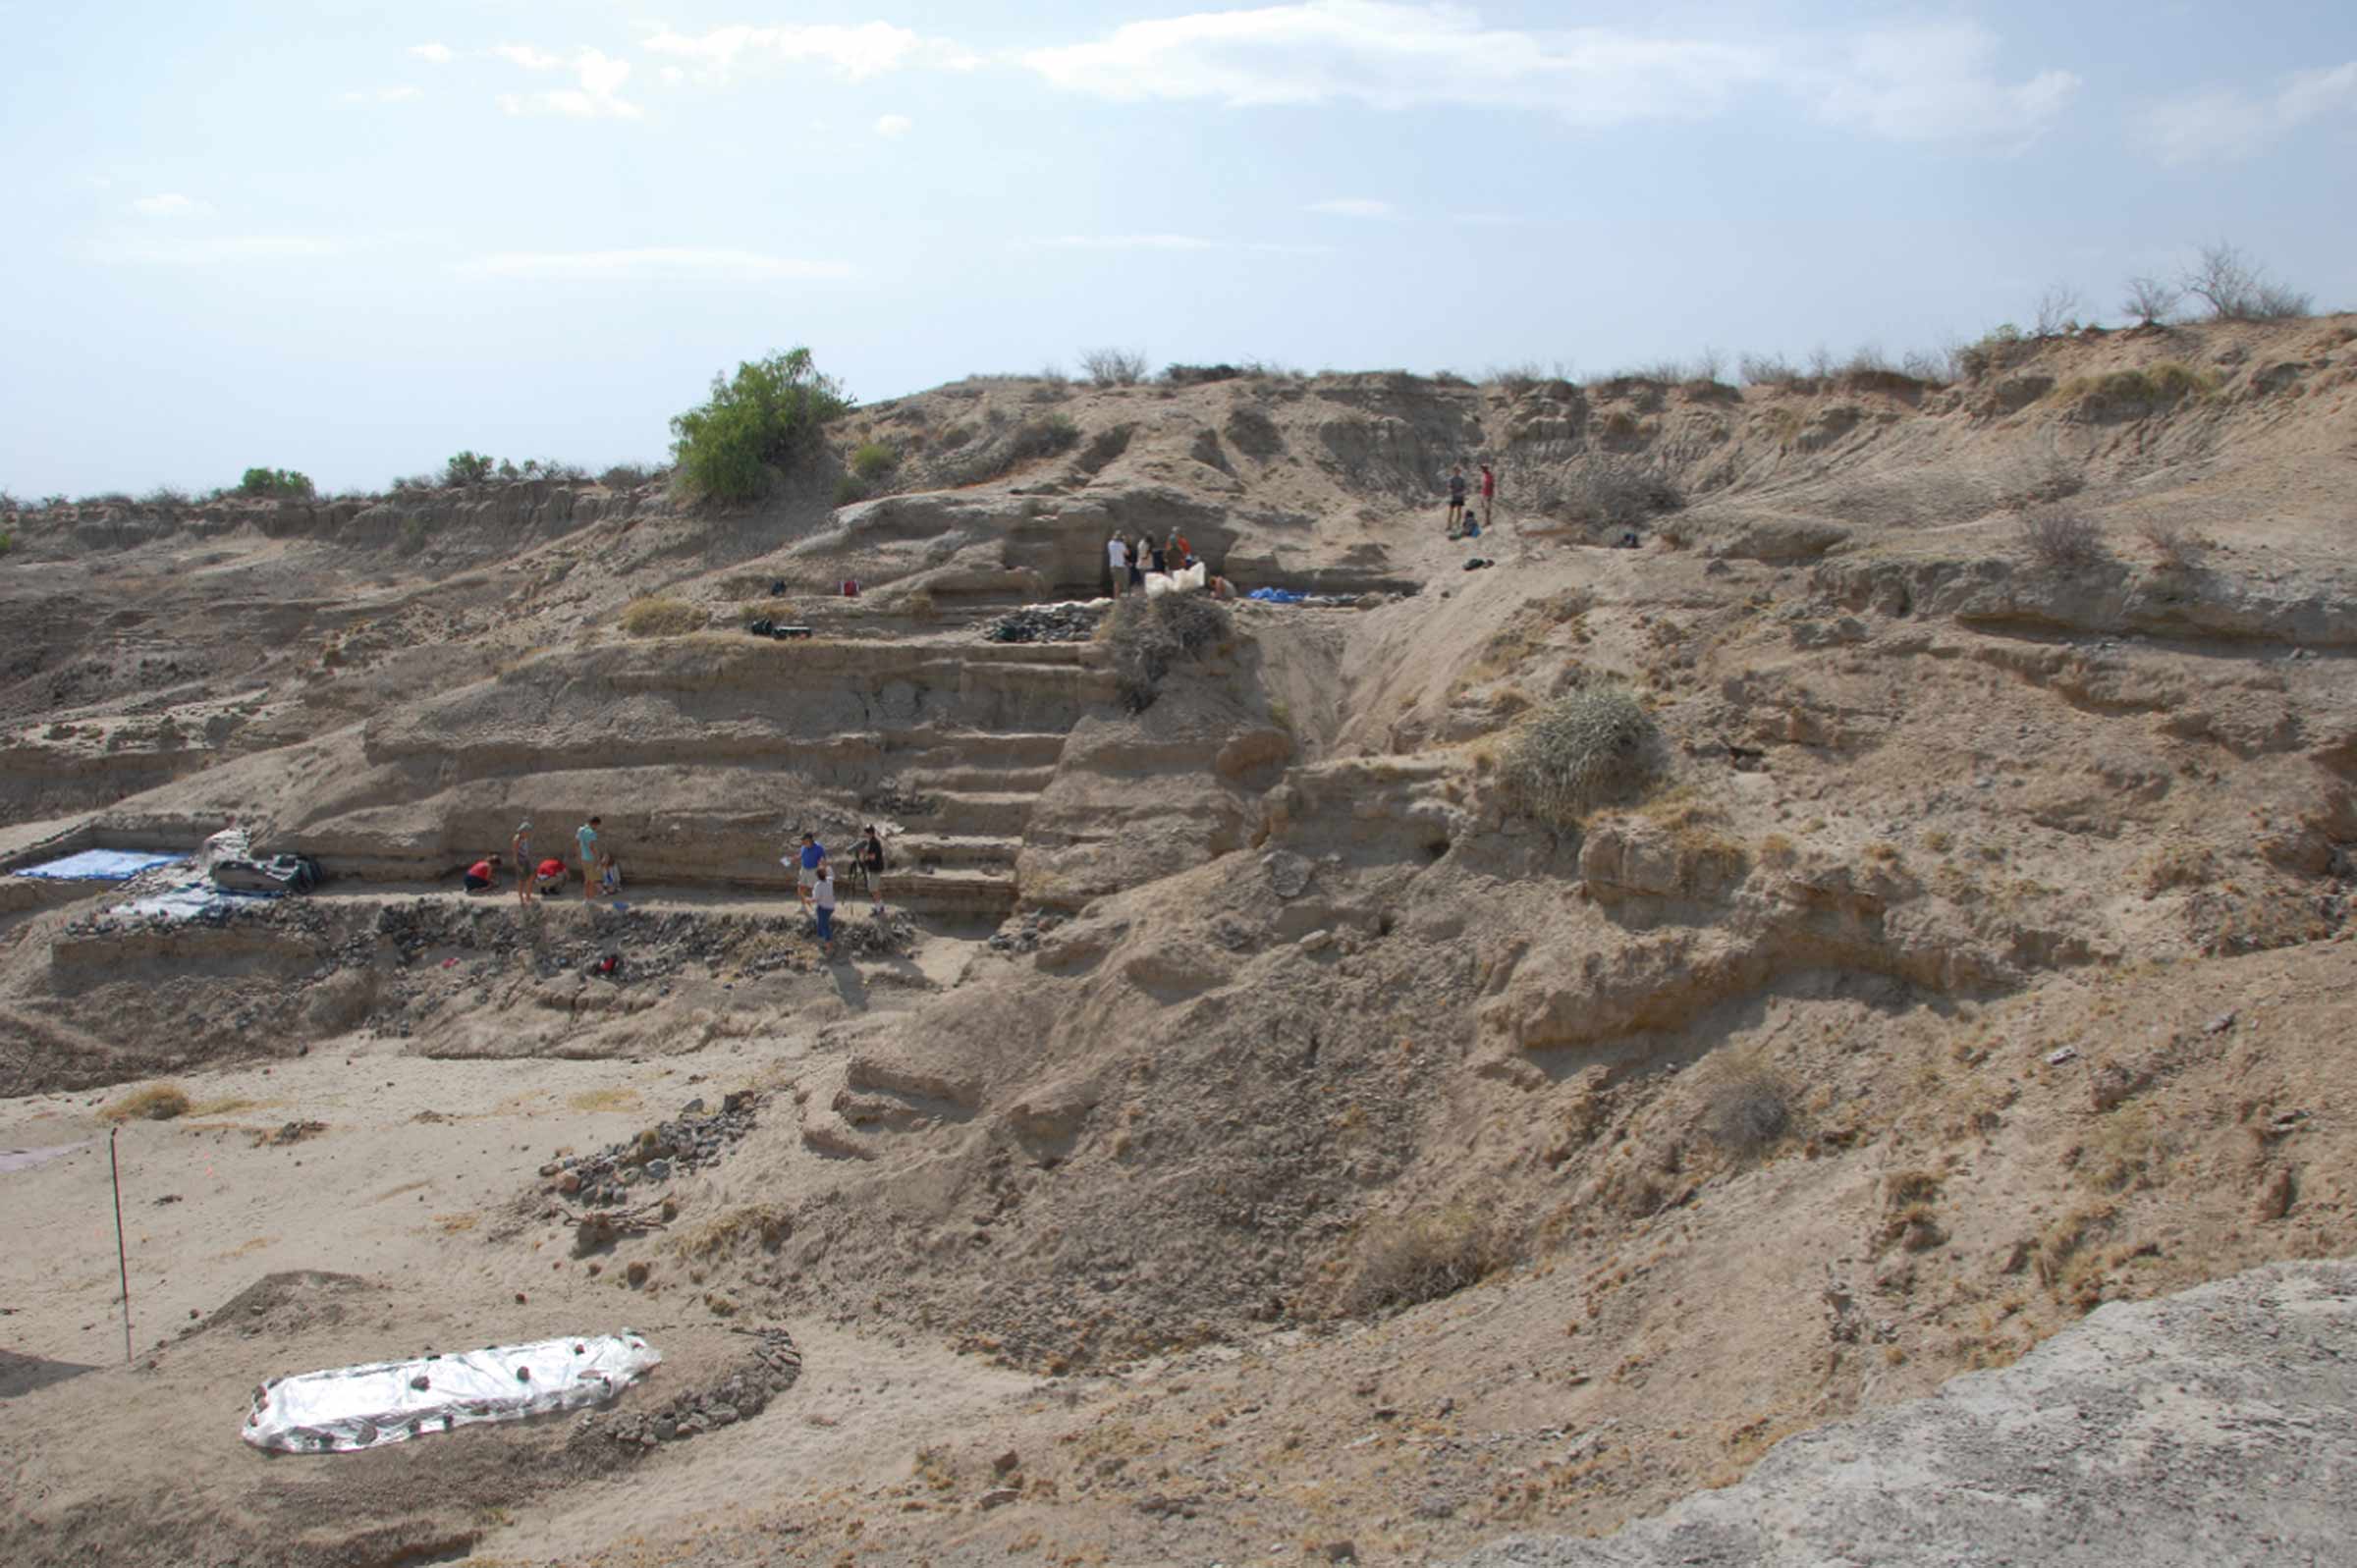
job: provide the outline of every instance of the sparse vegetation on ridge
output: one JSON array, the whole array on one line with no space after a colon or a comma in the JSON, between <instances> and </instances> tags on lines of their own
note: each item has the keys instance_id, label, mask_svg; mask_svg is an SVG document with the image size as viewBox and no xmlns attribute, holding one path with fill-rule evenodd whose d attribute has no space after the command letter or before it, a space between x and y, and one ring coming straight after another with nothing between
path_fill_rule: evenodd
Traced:
<instances>
[{"instance_id":1,"label":"sparse vegetation on ridge","mask_svg":"<svg viewBox=\"0 0 2357 1568\"><path fill-rule=\"evenodd\" d=\"M705 611L685 601L670 597L652 596L633 600L623 612L622 624L625 631L633 636L671 636L687 634L702 629L710 619Z\"/></svg>"},{"instance_id":2,"label":"sparse vegetation on ridge","mask_svg":"<svg viewBox=\"0 0 2357 1568\"><path fill-rule=\"evenodd\" d=\"M672 419L679 475L692 495L729 504L753 501L768 491L773 475L793 470L813 451L826 425L851 408L852 403L836 380L817 371L809 349L800 348L740 364L733 379L715 376L709 401Z\"/></svg>"}]
</instances>

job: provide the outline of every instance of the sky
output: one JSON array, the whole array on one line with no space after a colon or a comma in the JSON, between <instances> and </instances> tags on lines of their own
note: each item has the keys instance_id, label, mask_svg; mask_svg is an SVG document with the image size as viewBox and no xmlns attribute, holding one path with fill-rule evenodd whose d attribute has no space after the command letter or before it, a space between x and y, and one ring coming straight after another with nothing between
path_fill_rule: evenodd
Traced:
<instances>
[{"instance_id":1,"label":"sky","mask_svg":"<svg viewBox=\"0 0 2357 1568\"><path fill-rule=\"evenodd\" d=\"M375 488L465 449L596 464L665 456L669 421L740 361L797 345L869 403L978 372L1029 372L1113 346L1164 362L1259 361L1304 369L1548 367L1581 375L1702 353L1927 349L2031 316L2050 286L2078 290L2090 318L2115 320L2127 277L2176 274L2202 244L2227 240L2327 309L2357 303L2357 5L2085 0L1915 6L1330 0L1187 9L1204 2L803 5L775 0L418 0L408 5L0 1L0 488L21 496L229 484L249 464L301 468L325 489Z\"/></svg>"}]
</instances>

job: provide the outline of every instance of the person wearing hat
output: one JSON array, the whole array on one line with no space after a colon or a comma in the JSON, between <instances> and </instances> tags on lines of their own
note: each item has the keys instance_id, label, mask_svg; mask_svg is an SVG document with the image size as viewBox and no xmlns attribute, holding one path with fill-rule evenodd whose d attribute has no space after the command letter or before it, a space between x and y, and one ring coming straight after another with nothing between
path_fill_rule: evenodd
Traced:
<instances>
[{"instance_id":1,"label":"person wearing hat","mask_svg":"<svg viewBox=\"0 0 2357 1568\"><path fill-rule=\"evenodd\" d=\"M517 869L520 904L528 904L534 897L534 864L531 854L531 823L526 820L521 822L512 838L511 849L513 862Z\"/></svg>"}]
</instances>

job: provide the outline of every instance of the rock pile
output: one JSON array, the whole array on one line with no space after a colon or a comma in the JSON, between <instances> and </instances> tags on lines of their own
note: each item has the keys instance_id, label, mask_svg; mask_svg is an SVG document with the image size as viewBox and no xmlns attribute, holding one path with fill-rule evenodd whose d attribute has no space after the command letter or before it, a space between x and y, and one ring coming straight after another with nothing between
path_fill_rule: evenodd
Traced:
<instances>
[{"instance_id":1,"label":"rock pile","mask_svg":"<svg viewBox=\"0 0 2357 1568\"><path fill-rule=\"evenodd\" d=\"M770 1399L790 1389L799 1379L802 1357L788 1331L780 1326L749 1330L755 1345L745 1365L706 1388L681 1393L652 1413L599 1413L583 1419L578 1433L591 1439L601 1435L615 1442L644 1448L687 1438L749 1419L762 1411Z\"/></svg>"},{"instance_id":2,"label":"rock pile","mask_svg":"<svg viewBox=\"0 0 2357 1568\"><path fill-rule=\"evenodd\" d=\"M623 1203L636 1187L663 1183L674 1177L717 1162L755 1126L759 1096L750 1090L727 1094L718 1112L709 1111L703 1099L690 1100L678 1115L588 1157L562 1157L539 1167L551 1191L576 1199L579 1204L611 1206Z\"/></svg>"},{"instance_id":3,"label":"rock pile","mask_svg":"<svg viewBox=\"0 0 2357 1568\"><path fill-rule=\"evenodd\" d=\"M1062 924L1062 918L1056 914L1031 911L1010 919L988 939L988 948L1006 957L1036 951L1043 938Z\"/></svg>"},{"instance_id":4,"label":"rock pile","mask_svg":"<svg viewBox=\"0 0 2357 1568\"><path fill-rule=\"evenodd\" d=\"M1046 606L1028 607L1002 616L984 624L982 635L989 641L1004 643L1089 641L1109 606L1102 603L1070 602Z\"/></svg>"}]
</instances>

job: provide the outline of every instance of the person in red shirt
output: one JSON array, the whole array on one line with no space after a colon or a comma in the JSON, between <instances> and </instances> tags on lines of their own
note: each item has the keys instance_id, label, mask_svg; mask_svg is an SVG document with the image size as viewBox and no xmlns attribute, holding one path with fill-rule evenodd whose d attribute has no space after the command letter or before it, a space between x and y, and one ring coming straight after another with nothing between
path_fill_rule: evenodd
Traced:
<instances>
[{"instance_id":1,"label":"person in red shirt","mask_svg":"<svg viewBox=\"0 0 2357 1568\"><path fill-rule=\"evenodd\" d=\"M476 862L467 868L464 876L465 892L469 894L486 891L493 886L500 858L496 853Z\"/></svg>"},{"instance_id":2,"label":"person in red shirt","mask_svg":"<svg viewBox=\"0 0 2357 1568\"><path fill-rule=\"evenodd\" d=\"M1497 485L1496 477L1490 464L1484 461L1480 466L1481 524L1486 533L1492 528L1494 504Z\"/></svg>"},{"instance_id":3,"label":"person in red shirt","mask_svg":"<svg viewBox=\"0 0 2357 1568\"><path fill-rule=\"evenodd\" d=\"M567 869L563 860L553 857L540 860L536 870L536 878L542 892L554 892L561 891L566 881Z\"/></svg>"}]
</instances>

